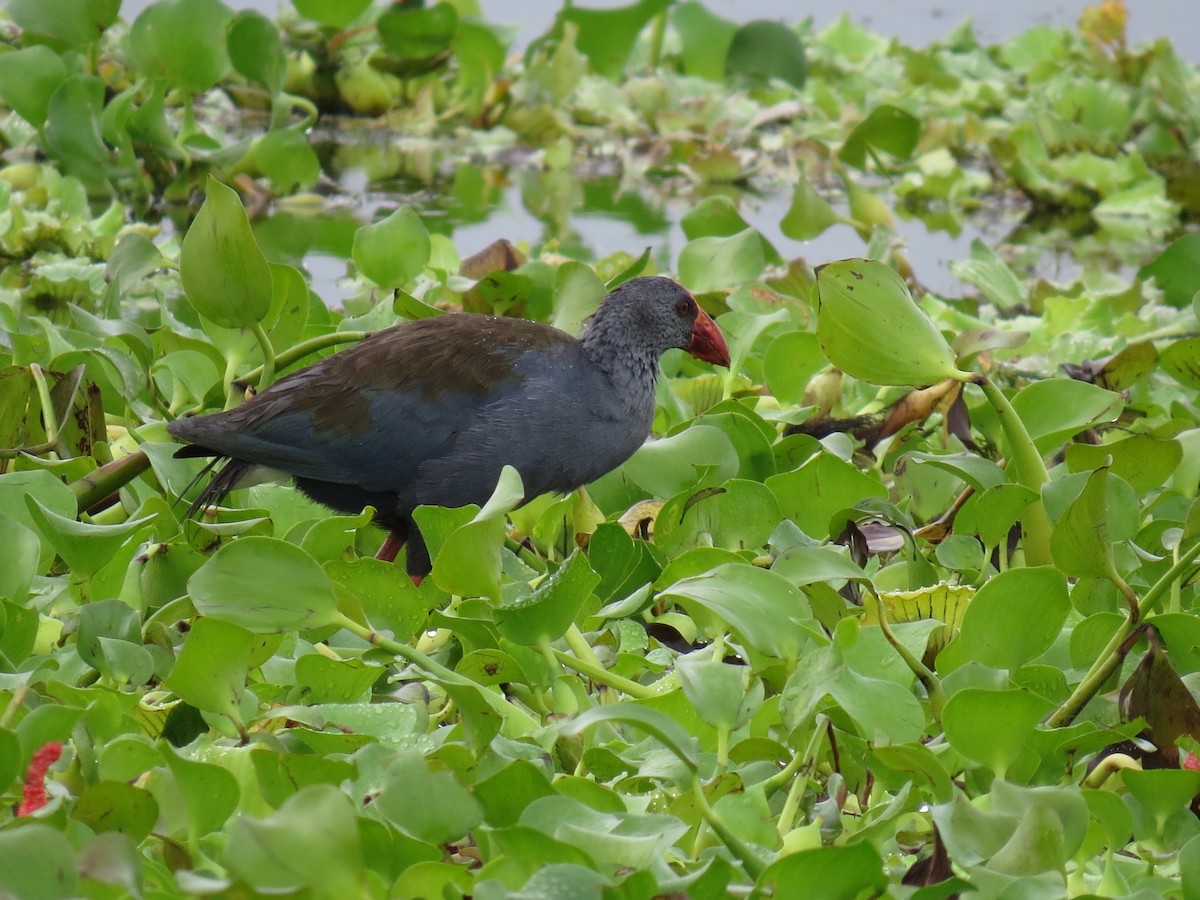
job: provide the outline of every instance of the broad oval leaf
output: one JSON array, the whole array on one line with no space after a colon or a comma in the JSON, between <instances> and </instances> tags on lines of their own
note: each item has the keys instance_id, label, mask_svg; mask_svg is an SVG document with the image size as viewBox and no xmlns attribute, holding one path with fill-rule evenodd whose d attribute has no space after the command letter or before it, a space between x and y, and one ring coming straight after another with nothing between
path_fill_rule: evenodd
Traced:
<instances>
[{"instance_id":1,"label":"broad oval leaf","mask_svg":"<svg viewBox=\"0 0 1200 900\"><path fill-rule=\"evenodd\" d=\"M916 305L902 278L889 267L871 260L847 259L817 268L818 317L817 336L824 353L833 364L855 378L879 385L925 385L947 378L966 381L972 376L956 368L954 353L939 330Z\"/></svg>"},{"instance_id":2,"label":"broad oval leaf","mask_svg":"<svg viewBox=\"0 0 1200 900\"><path fill-rule=\"evenodd\" d=\"M250 632L261 633L318 628L335 623L339 618L334 587L319 563L299 547L279 539L262 536L249 536L231 542L220 548L188 581L188 590L197 612L238 626Z\"/></svg>"},{"instance_id":3,"label":"broad oval leaf","mask_svg":"<svg viewBox=\"0 0 1200 900\"><path fill-rule=\"evenodd\" d=\"M246 328L261 322L269 313L273 296L271 269L252 232L248 218L236 191L210 176L205 201L183 240L180 252L180 276L186 296L200 314L220 326L227 328Z\"/></svg>"}]
</instances>

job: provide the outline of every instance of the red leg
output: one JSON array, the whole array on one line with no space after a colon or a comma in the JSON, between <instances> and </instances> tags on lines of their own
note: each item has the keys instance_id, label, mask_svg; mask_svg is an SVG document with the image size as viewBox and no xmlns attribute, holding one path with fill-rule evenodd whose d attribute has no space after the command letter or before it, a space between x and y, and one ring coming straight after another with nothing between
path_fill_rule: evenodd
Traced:
<instances>
[{"instance_id":1,"label":"red leg","mask_svg":"<svg viewBox=\"0 0 1200 900\"><path fill-rule=\"evenodd\" d=\"M406 536L397 534L396 532L389 532L385 540L375 556L376 559L382 560L388 562L394 562L396 557L405 544L406 540Z\"/></svg>"}]
</instances>

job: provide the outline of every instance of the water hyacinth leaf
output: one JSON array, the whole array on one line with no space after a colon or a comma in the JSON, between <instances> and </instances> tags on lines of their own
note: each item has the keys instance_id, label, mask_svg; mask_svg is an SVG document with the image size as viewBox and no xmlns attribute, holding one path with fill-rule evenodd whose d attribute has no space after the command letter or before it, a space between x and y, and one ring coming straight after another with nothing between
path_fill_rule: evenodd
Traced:
<instances>
[{"instance_id":1,"label":"water hyacinth leaf","mask_svg":"<svg viewBox=\"0 0 1200 900\"><path fill-rule=\"evenodd\" d=\"M62 516L45 506L36 497L30 496L26 498L28 513L42 535L73 570L82 577L91 577L113 558L119 548L138 530L152 521L153 516L132 520L116 525L99 525L81 522L73 518Z\"/></svg>"},{"instance_id":2,"label":"water hyacinth leaf","mask_svg":"<svg viewBox=\"0 0 1200 900\"><path fill-rule=\"evenodd\" d=\"M735 287L755 281L761 276L766 264L761 236L751 227L734 235L725 237L704 237L689 241L680 254L678 266L680 281L697 294Z\"/></svg>"},{"instance_id":3,"label":"water hyacinth leaf","mask_svg":"<svg viewBox=\"0 0 1200 900\"><path fill-rule=\"evenodd\" d=\"M187 94L197 94L209 90L228 72L230 64L226 49L226 30L234 13L219 0L158 0L143 10L133 22L128 37L128 47L140 70L149 77L163 79Z\"/></svg>"},{"instance_id":4,"label":"water hyacinth leaf","mask_svg":"<svg viewBox=\"0 0 1200 900\"><path fill-rule=\"evenodd\" d=\"M977 688L963 688L950 697L943 711L943 723L947 739L953 748L967 758L986 767L999 778L1004 778L1010 768L1017 763L1038 723L1054 708L1051 701L1024 690L989 690Z\"/></svg>"},{"instance_id":5,"label":"water hyacinth leaf","mask_svg":"<svg viewBox=\"0 0 1200 900\"><path fill-rule=\"evenodd\" d=\"M767 867L757 881L758 889L773 887L775 896L781 896L796 885L821 885L822 895L829 898L850 898L881 895L888 890L889 880L883 869L883 862L877 850L867 840L844 846L805 850L782 857Z\"/></svg>"},{"instance_id":6,"label":"water hyacinth leaf","mask_svg":"<svg viewBox=\"0 0 1200 900\"><path fill-rule=\"evenodd\" d=\"M806 534L819 540L830 536L831 518L841 510L851 507L868 497L887 498L887 488L879 481L831 453L820 452L794 471L766 478L766 485L774 494L785 517L792 520Z\"/></svg>"},{"instance_id":7,"label":"water hyacinth leaf","mask_svg":"<svg viewBox=\"0 0 1200 900\"><path fill-rule=\"evenodd\" d=\"M42 529L38 521L56 521L59 517L68 519L76 515L77 505L71 489L47 470L29 470L0 474L0 515L7 516L33 533L42 536ZM56 548L47 537L41 537L41 554L38 565L39 570L48 569L56 554ZM55 519L35 519L29 503L30 499L36 500L41 509L55 514Z\"/></svg>"},{"instance_id":8,"label":"water hyacinth leaf","mask_svg":"<svg viewBox=\"0 0 1200 900\"><path fill-rule=\"evenodd\" d=\"M812 240L842 219L802 173L793 194L790 206L780 225L781 232L788 238L798 241Z\"/></svg>"},{"instance_id":9,"label":"water hyacinth leaf","mask_svg":"<svg viewBox=\"0 0 1200 900\"><path fill-rule=\"evenodd\" d=\"M916 148L921 129L920 120L907 111L888 104L882 104L874 109L849 135L838 153L839 159L858 169L865 169L869 151L879 150L901 159L908 159Z\"/></svg>"},{"instance_id":10,"label":"water hyacinth leaf","mask_svg":"<svg viewBox=\"0 0 1200 900\"><path fill-rule=\"evenodd\" d=\"M655 522L654 543L672 558L691 546L708 545L733 549L753 549L763 547L780 520L781 515L777 501L769 489L757 481L731 479L721 486L677 495L665 504Z\"/></svg>"},{"instance_id":11,"label":"water hyacinth leaf","mask_svg":"<svg viewBox=\"0 0 1200 900\"><path fill-rule=\"evenodd\" d=\"M1200 234L1185 234L1174 241L1154 259L1138 272L1138 277L1144 280L1152 278L1164 293L1164 299L1169 305L1179 308L1187 307L1200 289Z\"/></svg>"},{"instance_id":12,"label":"water hyacinth leaf","mask_svg":"<svg viewBox=\"0 0 1200 900\"><path fill-rule=\"evenodd\" d=\"M71 814L72 818L82 822L97 833L116 831L127 836L136 844L145 839L153 828L159 816L158 803L149 792L123 782L105 780L88 785L79 797Z\"/></svg>"},{"instance_id":13,"label":"water hyacinth leaf","mask_svg":"<svg viewBox=\"0 0 1200 900\"><path fill-rule=\"evenodd\" d=\"M730 44L739 27L736 23L716 15L698 0L687 0L671 9L671 21L680 38L683 67L687 75L705 78L711 81L723 81L725 77L725 62Z\"/></svg>"},{"instance_id":14,"label":"water hyacinth leaf","mask_svg":"<svg viewBox=\"0 0 1200 900\"><path fill-rule=\"evenodd\" d=\"M103 106L105 85L101 80L92 76L72 75L62 82L50 97L45 124L45 138L47 149L61 164L66 172L93 184L102 178L113 158L101 136L100 117Z\"/></svg>"},{"instance_id":15,"label":"water hyacinth leaf","mask_svg":"<svg viewBox=\"0 0 1200 900\"><path fill-rule=\"evenodd\" d=\"M1163 370L1181 384L1192 389L1200 389L1200 338L1185 338L1173 342L1166 347L1159 357L1159 362Z\"/></svg>"},{"instance_id":16,"label":"water hyacinth leaf","mask_svg":"<svg viewBox=\"0 0 1200 900\"><path fill-rule=\"evenodd\" d=\"M427 617L426 599L408 579L396 577L396 567L391 563L371 558L361 558L352 560L336 559L324 564L325 570L339 591L344 591L355 598L374 630L387 630L395 640L404 641L416 636L425 624Z\"/></svg>"},{"instance_id":17,"label":"water hyacinth leaf","mask_svg":"<svg viewBox=\"0 0 1200 900\"><path fill-rule=\"evenodd\" d=\"M0 513L0 546L4 546L5 565L0 567L0 596L21 603L27 598L34 576L40 573L41 544L36 533L7 515Z\"/></svg>"},{"instance_id":18,"label":"water hyacinth leaf","mask_svg":"<svg viewBox=\"0 0 1200 900\"><path fill-rule=\"evenodd\" d=\"M405 750L396 755L383 774L382 788L374 801L377 811L393 824L420 840L436 845L461 837L479 824L482 818L482 809L471 793L459 784L449 772L431 770L426 760L417 751Z\"/></svg>"},{"instance_id":19,"label":"water hyacinth leaf","mask_svg":"<svg viewBox=\"0 0 1200 900\"><path fill-rule=\"evenodd\" d=\"M1108 468L1106 464L1092 472L1080 494L1055 523L1050 545L1051 555L1056 566L1066 575L1073 577L1100 577L1112 579L1118 578L1115 568L1113 545L1110 537L1108 499Z\"/></svg>"},{"instance_id":20,"label":"water hyacinth leaf","mask_svg":"<svg viewBox=\"0 0 1200 900\"><path fill-rule=\"evenodd\" d=\"M833 364L851 376L874 384L923 386L948 378L965 381L972 376L957 369L953 352L939 330L915 304L903 279L890 267L868 260L852 259L827 264L817 269L818 316L817 335L824 353Z\"/></svg>"},{"instance_id":21,"label":"water hyacinth leaf","mask_svg":"<svg viewBox=\"0 0 1200 900\"><path fill-rule=\"evenodd\" d=\"M240 788L236 776L228 769L220 765L192 760L181 755L179 751L165 743L160 745L160 752L175 780L185 804L189 831L195 835L203 835L219 830L236 810L240 794Z\"/></svg>"},{"instance_id":22,"label":"water hyacinth leaf","mask_svg":"<svg viewBox=\"0 0 1200 900\"><path fill-rule=\"evenodd\" d=\"M299 190L308 190L315 184L320 174L320 164L306 136L302 132L286 130L274 130L263 136L254 147L254 161L265 176L270 179L274 190L278 194L289 194Z\"/></svg>"},{"instance_id":23,"label":"water hyacinth leaf","mask_svg":"<svg viewBox=\"0 0 1200 900\"><path fill-rule=\"evenodd\" d=\"M677 720L666 713L652 708L631 703L619 703L591 709L563 725L560 732L565 735L580 734L602 723L629 725L639 731L649 734L664 745L669 751L693 773L699 768L698 741L682 727Z\"/></svg>"},{"instance_id":24,"label":"water hyacinth leaf","mask_svg":"<svg viewBox=\"0 0 1200 900\"><path fill-rule=\"evenodd\" d=\"M676 661L676 668L684 694L703 720L715 728L733 729L738 726L742 704L746 694L747 672L746 667L729 665L713 658L704 650L680 657Z\"/></svg>"},{"instance_id":25,"label":"water hyacinth leaf","mask_svg":"<svg viewBox=\"0 0 1200 900\"><path fill-rule=\"evenodd\" d=\"M1140 496L1164 485L1183 460L1183 447L1177 440L1160 440L1148 435L1133 435L1125 439L1102 445L1069 444L1066 450L1067 466L1073 473L1097 469L1107 457L1111 459L1109 470L1112 474L1125 480Z\"/></svg>"},{"instance_id":26,"label":"water hyacinth leaf","mask_svg":"<svg viewBox=\"0 0 1200 900\"><path fill-rule=\"evenodd\" d=\"M301 16L334 29L344 29L371 6L370 0L292 0L293 5Z\"/></svg>"},{"instance_id":27,"label":"water hyacinth leaf","mask_svg":"<svg viewBox=\"0 0 1200 900\"><path fill-rule=\"evenodd\" d=\"M766 79L777 78L798 89L803 87L807 74L807 62L804 48L797 33L779 22L764 20L755 20L742 25L733 35L724 59L726 76L743 76L753 79Z\"/></svg>"},{"instance_id":28,"label":"water hyacinth leaf","mask_svg":"<svg viewBox=\"0 0 1200 900\"><path fill-rule=\"evenodd\" d=\"M904 456L909 464L918 465L926 464L952 472L977 491L983 492L992 487L1006 482L1007 478L1002 468L993 461L972 453L938 454L916 451Z\"/></svg>"},{"instance_id":29,"label":"water hyacinth leaf","mask_svg":"<svg viewBox=\"0 0 1200 900\"><path fill-rule=\"evenodd\" d=\"M21 29L27 42L47 43L55 49L77 49L98 41L103 31L115 21L120 7L120 0L60 0L52 5L36 0L11 0L6 6L8 15Z\"/></svg>"},{"instance_id":30,"label":"water hyacinth leaf","mask_svg":"<svg viewBox=\"0 0 1200 900\"><path fill-rule=\"evenodd\" d=\"M0 882L12 896L42 900L63 900L77 896L76 850L60 829L38 822L0 832Z\"/></svg>"},{"instance_id":31,"label":"water hyacinth leaf","mask_svg":"<svg viewBox=\"0 0 1200 900\"><path fill-rule=\"evenodd\" d=\"M990 487L979 496L975 506L975 520L979 536L986 547L997 547L1002 545L1026 508L1039 497L1032 489L1013 483L1004 483Z\"/></svg>"},{"instance_id":32,"label":"water hyacinth leaf","mask_svg":"<svg viewBox=\"0 0 1200 900\"><path fill-rule=\"evenodd\" d=\"M1124 408L1124 401L1120 395L1088 383L1071 379L1055 378L1034 382L1019 390L1012 399L1012 406L1024 424L1039 451L1044 454L1056 449L1065 441L1087 428L1097 424L1114 421Z\"/></svg>"},{"instance_id":33,"label":"water hyacinth leaf","mask_svg":"<svg viewBox=\"0 0 1200 900\"><path fill-rule=\"evenodd\" d=\"M263 321L271 308L273 293L271 269L254 237L247 215L235 190L210 177L208 182L206 199L183 240L180 252L180 278L187 298L199 314L221 327L232 329L248 328Z\"/></svg>"},{"instance_id":34,"label":"water hyacinth leaf","mask_svg":"<svg viewBox=\"0 0 1200 900\"><path fill-rule=\"evenodd\" d=\"M554 309L549 323L571 335L578 335L582 329L583 322L594 313L609 291L591 266L575 261L568 261L559 267L556 278L554 297Z\"/></svg>"},{"instance_id":35,"label":"water hyacinth leaf","mask_svg":"<svg viewBox=\"0 0 1200 900\"><path fill-rule=\"evenodd\" d=\"M618 471L654 496L671 496L688 489L719 483L735 475L741 462L728 436L717 427L697 424L670 437L650 442L639 449Z\"/></svg>"},{"instance_id":36,"label":"water hyacinth leaf","mask_svg":"<svg viewBox=\"0 0 1200 900\"><path fill-rule=\"evenodd\" d=\"M389 54L404 60L419 60L435 57L449 49L458 27L458 12L451 3L441 2L427 8L415 7L402 4L391 5L378 19L376 25L381 43Z\"/></svg>"},{"instance_id":37,"label":"water hyacinth leaf","mask_svg":"<svg viewBox=\"0 0 1200 900\"><path fill-rule=\"evenodd\" d=\"M40 130L46 119L51 98L57 89L67 78L66 66L59 55L44 45L35 45L0 55L0 99L32 125Z\"/></svg>"},{"instance_id":38,"label":"water hyacinth leaf","mask_svg":"<svg viewBox=\"0 0 1200 900\"><path fill-rule=\"evenodd\" d=\"M339 620L334 586L317 561L299 547L279 539L262 536L248 536L225 544L188 580L188 590L197 612L238 626L254 633L267 633L325 627Z\"/></svg>"},{"instance_id":39,"label":"water hyacinth leaf","mask_svg":"<svg viewBox=\"0 0 1200 900\"><path fill-rule=\"evenodd\" d=\"M1025 305L1026 299L1025 293L1017 276L996 253L978 238L972 241L970 259L951 263L950 268L953 275L960 280L978 287L986 300L1003 311Z\"/></svg>"},{"instance_id":40,"label":"water hyacinth leaf","mask_svg":"<svg viewBox=\"0 0 1200 900\"><path fill-rule=\"evenodd\" d=\"M256 891L274 893L306 889L319 896L354 896L362 890L363 854L353 801L342 790L332 785L321 784L306 786L289 798L267 818L240 817L231 830L221 859L232 873Z\"/></svg>"},{"instance_id":41,"label":"water hyacinth leaf","mask_svg":"<svg viewBox=\"0 0 1200 900\"><path fill-rule=\"evenodd\" d=\"M776 573L749 565L729 563L719 566L703 574L679 580L664 589L659 596L679 602L694 613L698 607L726 625L742 640L759 652L779 659L794 659L807 638L798 620L810 617L808 602L798 588ZM746 596L753 596L756 602L749 608L745 602Z\"/></svg>"},{"instance_id":42,"label":"water hyacinth leaf","mask_svg":"<svg viewBox=\"0 0 1200 900\"><path fill-rule=\"evenodd\" d=\"M967 658L987 666L1012 672L1047 650L1058 637L1070 609L1070 600L1063 574L1051 566L1008 570L990 578L979 590L966 609L958 639L959 649Z\"/></svg>"},{"instance_id":43,"label":"water hyacinth leaf","mask_svg":"<svg viewBox=\"0 0 1200 900\"><path fill-rule=\"evenodd\" d=\"M429 261L431 250L429 234L419 215L409 207L401 207L379 222L362 227L355 232L352 254L355 264L364 275L382 288L389 289L402 286L416 276Z\"/></svg>"},{"instance_id":44,"label":"water hyacinth leaf","mask_svg":"<svg viewBox=\"0 0 1200 900\"><path fill-rule=\"evenodd\" d=\"M236 723L241 723L240 707L253 651L262 639L239 626L213 618L203 617L196 620L187 635L166 684L181 699L200 710L224 715Z\"/></svg>"},{"instance_id":45,"label":"water hyacinth leaf","mask_svg":"<svg viewBox=\"0 0 1200 900\"><path fill-rule=\"evenodd\" d=\"M1160 835L1167 820L1175 811L1187 808L1193 799L1200 791L1200 771L1188 769L1173 770L1161 769L1148 771L1124 770L1122 776L1127 790L1153 818Z\"/></svg>"},{"instance_id":46,"label":"water hyacinth leaf","mask_svg":"<svg viewBox=\"0 0 1200 900\"><path fill-rule=\"evenodd\" d=\"M807 387L815 375L828 365L821 351L816 335L810 332L794 330L781 333L768 344L762 360L765 381L771 392L783 406L803 406Z\"/></svg>"},{"instance_id":47,"label":"water hyacinth leaf","mask_svg":"<svg viewBox=\"0 0 1200 900\"><path fill-rule=\"evenodd\" d=\"M537 587L533 593L495 609L497 628L504 637L519 645L534 646L545 640L556 640L574 623L582 607L600 580L600 576L593 571L584 554L577 552L572 554L566 563Z\"/></svg>"},{"instance_id":48,"label":"water hyacinth leaf","mask_svg":"<svg viewBox=\"0 0 1200 900\"><path fill-rule=\"evenodd\" d=\"M227 50L231 62L236 71L245 78L261 85L273 96L281 91L286 70L286 61L278 30L274 24L262 14L254 10L242 10L229 23L227 35Z\"/></svg>"},{"instance_id":49,"label":"water hyacinth leaf","mask_svg":"<svg viewBox=\"0 0 1200 900\"><path fill-rule=\"evenodd\" d=\"M579 28L575 43L579 52L585 56L594 71L609 78L618 79L623 75L625 63L642 29L656 16L664 12L671 4L671 0L639 0L634 3L616 8L604 9L570 6L560 11L556 28L561 30L564 23L571 23Z\"/></svg>"},{"instance_id":50,"label":"water hyacinth leaf","mask_svg":"<svg viewBox=\"0 0 1200 900\"><path fill-rule=\"evenodd\" d=\"M925 723L925 714L920 703L909 688L893 681L865 676L844 666L837 669L825 686L829 694L851 717L863 732L863 736L870 742L909 743L920 739Z\"/></svg>"}]
</instances>

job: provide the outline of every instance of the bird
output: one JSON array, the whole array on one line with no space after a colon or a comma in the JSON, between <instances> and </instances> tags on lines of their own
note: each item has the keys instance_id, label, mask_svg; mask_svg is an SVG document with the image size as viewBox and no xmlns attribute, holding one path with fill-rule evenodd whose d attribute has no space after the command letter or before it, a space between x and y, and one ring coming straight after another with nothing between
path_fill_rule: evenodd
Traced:
<instances>
[{"instance_id":1,"label":"bird","mask_svg":"<svg viewBox=\"0 0 1200 900\"><path fill-rule=\"evenodd\" d=\"M525 502L544 493L567 493L599 478L629 458L649 438L655 406L655 388L661 354L676 347L701 360L728 368L730 355L721 330L684 287L666 276L642 276L624 282L605 297L577 338L552 326L523 319L459 313L401 323L283 377L234 410L177 419L167 424L170 434L185 444L175 456L212 458L199 477L224 461L193 503L190 514L217 503L260 467L287 473L306 496L338 512L356 514L370 504L388 535L376 556L392 563L407 543L406 572L417 585L432 569L429 552L411 513L420 505L456 507L487 502L505 465L512 465L522 477Z\"/></svg>"}]
</instances>

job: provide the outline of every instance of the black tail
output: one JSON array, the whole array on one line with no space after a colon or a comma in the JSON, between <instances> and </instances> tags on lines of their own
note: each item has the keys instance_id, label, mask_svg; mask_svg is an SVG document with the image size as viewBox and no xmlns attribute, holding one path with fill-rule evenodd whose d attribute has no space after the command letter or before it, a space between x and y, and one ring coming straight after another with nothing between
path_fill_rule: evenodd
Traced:
<instances>
[{"instance_id":1,"label":"black tail","mask_svg":"<svg viewBox=\"0 0 1200 900\"><path fill-rule=\"evenodd\" d=\"M253 464L230 458L209 449L195 445L190 445L181 448L173 455L178 458L212 457L202 468L198 474L185 486L177 502L207 475L214 472L214 468L224 460L224 465L214 473L209 481L189 506L187 513L188 518L194 518L207 507L220 504L226 495L236 488L239 482L254 468Z\"/></svg>"}]
</instances>

